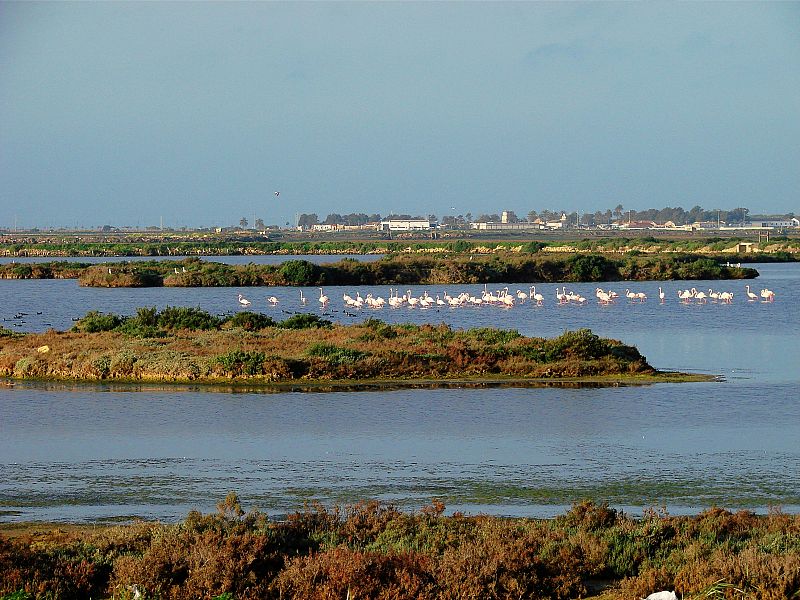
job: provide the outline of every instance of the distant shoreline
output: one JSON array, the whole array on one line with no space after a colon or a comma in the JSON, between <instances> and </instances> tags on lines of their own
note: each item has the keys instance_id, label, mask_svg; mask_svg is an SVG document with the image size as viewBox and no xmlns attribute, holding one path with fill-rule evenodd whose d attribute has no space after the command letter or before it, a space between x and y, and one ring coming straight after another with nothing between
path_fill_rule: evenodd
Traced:
<instances>
[{"instance_id":1,"label":"distant shoreline","mask_svg":"<svg viewBox=\"0 0 800 600\"><path fill-rule=\"evenodd\" d=\"M569 254L510 252L491 254L428 254L391 255L376 261L365 262L346 259L320 265L298 258L275 264L226 264L193 257L175 261L161 260L91 264L70 262L10 263L0 265L0 279L77 279L82 287L233 287L272 286L314 287L327 286L496 284L577 283L584 282L755 279L759 271L734 262L728 256L724 261L693 254L634 255L622 257L588 253Z\"/></svg>"}]
</instances>

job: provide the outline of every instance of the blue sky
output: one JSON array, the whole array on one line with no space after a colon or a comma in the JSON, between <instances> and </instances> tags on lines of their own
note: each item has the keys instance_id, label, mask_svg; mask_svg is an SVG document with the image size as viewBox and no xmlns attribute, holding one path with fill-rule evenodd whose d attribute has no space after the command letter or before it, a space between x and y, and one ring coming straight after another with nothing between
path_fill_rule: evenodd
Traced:
<instances>
[{"instance_id":1,"label":"blue sky","mask_svg":"<svg viewBox=\"0 0 800 600\"><path fill-rule=\"evenodd\" d=\"M204 226L236 224L242 216L283 224L301 212L455 214L558 209L585 211L673 206L716 208L748 207L754 212L800 211L800 3L409 3L267 2L1 3L0 8L0 226L54 226L141 225Z\"/></svg>"}]
</instances>

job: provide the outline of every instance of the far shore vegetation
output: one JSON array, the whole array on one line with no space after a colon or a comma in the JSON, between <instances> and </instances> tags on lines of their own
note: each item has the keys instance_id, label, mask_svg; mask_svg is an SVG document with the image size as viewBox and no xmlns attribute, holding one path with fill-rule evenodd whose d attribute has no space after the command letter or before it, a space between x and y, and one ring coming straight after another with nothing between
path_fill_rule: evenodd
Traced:
<instances>
[{"instance_id":1,"label":"far shore vegetation","mask_svg":"<svg viewBox=\"0 0 800 600\"><path fill-rule=\"evenodd\" d=\"M298 314L279 322L261 313L243 312L221 318L197 308L168 307L159 312L154 308L140 308L133 317L91 311L76 323L72 331L19 334L0 329L0 376L21 379L48 380L270 384L361 383L424 382L504 382L523 386L526 381L576 379L653 382L681 380L679 375L657 372L635 348L615 340L602 338L587 329L566 332L555 338L528 338L513 330L483 328L460 330L444 325L391 325L375 319L352 325L334 324L313 314Z\"/></svg>"},{"instance_id":2,"label":"far shore vegetation","mask_svg":"<svg viewBox=\"0 0 800 600\"><path fill-rule=\"evenodd\" d=\"M489 253L440 255L430 253L391 255L375 261L364 262L346 258L333 263L317 264L301 259L288 260L280 264L247 264L231 265L192 257L174 261L142 261L107 263L96 265L69 262L17 263L0 265L0 279L77 279L83 287L139 287L314 286L337 285L441 285L497 283L549 283L572 282L752 279L758 276L757 270L703 256L689 254L653 255L629 254L621 258L599 254L557 254L518 252Z\"/></svg>"},{"instance_id":3,"label":"far shore vegetation","mask_svg":"<svg viewBox=\"0 0 800 600\"><path fill-rule=\"evenodd\" d=\"M58 599L177 600L200 598L211 600L269 600L392 599L396 600L513 599L569 600L577 597L598 600L631 600L659 590L675 590L682 600L718 599L753 600L788 600L800 596L800 517L774 509L764 516L712 507L694 516L671 516L663 510L649 509L638 519L600 503L584 499L554 519L508 518L485 516L445 515L446 505L435 499L416 513L404 513L392 505L369 501L343 507L312 504L277 521L256 510L246 512L233 491L217 505L217 515L193 511L177 525L141 521L123 525L0 524L0 600Z\"/></svg>"},{"instance_id":4,"label":"far shore vegetation","mask_svg":"<svg viewBox=\"0 0 800 600\"><path fill-rule=\"evenodd\" d=\"M451 254L487 254L509 252L528 254L540 252L557 254L586 253L621 255L695 254L741 262L800 261L800 237L773 236L766 240L756 237L723 236L693 233L676 237L650 232L638 235L632 232L605 232L586 237L579 231L552 232L548 234L533 235L529 233L461 231L440 234L436 240L419 234L400 234L395 240L378 237L326 234L301 238L288 233L275 240L273 236L255 236L247 234L182 234L175 232L154 233L149 235L123 234L73 236L33 235L0 236L0 257L139 257L285 255L322 255L415 254L422 253ZM740 252L741 243L750 243L752 252Z\"/></svg>"}]
</instances>

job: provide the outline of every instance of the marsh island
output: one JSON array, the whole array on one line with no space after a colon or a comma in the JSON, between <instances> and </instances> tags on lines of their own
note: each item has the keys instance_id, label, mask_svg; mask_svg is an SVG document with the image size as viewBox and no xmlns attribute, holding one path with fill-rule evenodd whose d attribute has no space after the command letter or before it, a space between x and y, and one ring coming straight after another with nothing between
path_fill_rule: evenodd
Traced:
<instances>
[{"instance_id":1,"label":"marsh island","mask_svg":"<svg viewBox=\"0 0 800 600\"><path fill-rule=\"evenodd\" d=\"M168 307L159 312L154 308L140 308L133 317L91 312L76 322L72 331L19 334L4 330L0 343L0 376L22 379L101 381L227 383L254 385L357 385L506 383L516 385L555 380L616 381L667 381L680 376L657 372L635 348L615 340L601 338L588 329L567 332L551 339L522 336L518 331L491 328L455 329L447 325L388 324L376 319L350 325L334 324L314 314L297 314L277 323L267 315L245 311L221 318L197 308Z\"/></svg>"}]
</instances>

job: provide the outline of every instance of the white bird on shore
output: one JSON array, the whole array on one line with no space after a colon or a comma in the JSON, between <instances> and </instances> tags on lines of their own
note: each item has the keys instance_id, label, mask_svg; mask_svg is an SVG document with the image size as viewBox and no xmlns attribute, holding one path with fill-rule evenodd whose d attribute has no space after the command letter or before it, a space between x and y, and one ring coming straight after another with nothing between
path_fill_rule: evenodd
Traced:
<instances>
[{"instance_id":1,"label":"white bird on shore","mask_svg":"<svg viewBox=\"0 0 800 600\"><path fill-rule=\"evenodd\" d=\"M659 592L654 592L641 600L678 600L677 596L674 591L661 591Z\"/></svg>"}]
</instances>

